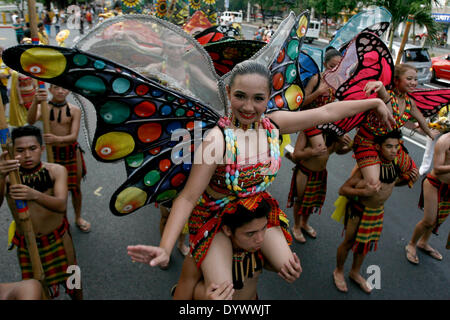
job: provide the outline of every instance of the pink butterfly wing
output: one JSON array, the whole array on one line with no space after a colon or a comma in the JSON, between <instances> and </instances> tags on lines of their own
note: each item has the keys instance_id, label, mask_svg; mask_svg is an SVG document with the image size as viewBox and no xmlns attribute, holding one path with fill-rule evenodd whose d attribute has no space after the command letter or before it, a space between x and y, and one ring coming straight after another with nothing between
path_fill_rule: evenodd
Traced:
<instances>
[{"instance_id":1,"label":"pink butterfly wing","mask_svg":"<svg viewBox=\"0 0 450 320\"><path fill-rule=\"evenodd\" d=\"M436 90L418 90L408 94L409 96L414 99L418 108L422 113L424 117L428 117L433 115L437 113L441 108L449 104L450 104L450 89L438 89Z\"/></svg>"}]
</instances>

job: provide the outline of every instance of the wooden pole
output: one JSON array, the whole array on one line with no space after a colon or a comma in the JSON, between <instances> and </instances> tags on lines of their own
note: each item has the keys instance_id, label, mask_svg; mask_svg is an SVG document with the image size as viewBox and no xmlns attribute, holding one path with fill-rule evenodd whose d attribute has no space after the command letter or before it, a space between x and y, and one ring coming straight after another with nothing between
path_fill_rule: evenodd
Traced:
<instances>
[{"instance_id":1,"label":"wooden pole","mask_svg":"<svg viewBox=\"0 0 450 320\"><path fill-rule=\"evenodd\" d=\"M26 201L19 200L15 200L15 211L12 207L12 214L18 228L23 232L25 239L31 263L33 274L33 278L40 281L43 289L43 299L49 299L49 291L45 279L45 275L40 258L32 223ZM0 99L0 139L2 151L8 150L8 153L5 159L9 160L13 159L14 150L13 149L8 126L6 119L4 106L1 97ZM18 170L9 173L9 181L11 185L22 184Z\"/></svg>"},{"instance_id":2,"label":"wooden pole","mask_svg":"<svg viewBox=\"0 0 450 320\"><path fill-rule=\"evenodd\" d=\"M39 44L39 40L38 31L36 20L36 11L35 0L28 0L28 9L30 16L30 28L32 40L32 44ZM48 105L46 101L40 102L41 110L41 117L43 122L44 128L44 134L50 133L49 112ZM47 162L54 162L54 158L51 145L46 145ZM39 89L45 88L45 83L39 80Z\"/></svg>"},{"instance_id":3,"label":"wooden pole","mask_svg":"<svg viewBox=\"0 0 450 320\"><path fill-rule=\"evenodd\" d=\"M49 107L46 101L42 101L40 102L41 108L41 116L43 123L43 129L44 133L50 133ZM52 150L52 146L46 143L46 148L47 162L49 162L53 163L54 161L54 155ZM39 89L46 89L45 84L44 82L40 81L38 81L39 87Z\"/></svg>"},{"instance_id":4,"label":"wooden pole","mask_svg":"<svg viewBox=\"0 0 450 320\"><path fill-rule=\"evenodd\" d=\"M414 15L409 14L407 20L405 30L403 35L402 42L401 42L395 65L397 65L400 63L402 54L403 54L404 48L408 39L409 31L412 23L414 19Z\"/></svg>"}]
</instances>

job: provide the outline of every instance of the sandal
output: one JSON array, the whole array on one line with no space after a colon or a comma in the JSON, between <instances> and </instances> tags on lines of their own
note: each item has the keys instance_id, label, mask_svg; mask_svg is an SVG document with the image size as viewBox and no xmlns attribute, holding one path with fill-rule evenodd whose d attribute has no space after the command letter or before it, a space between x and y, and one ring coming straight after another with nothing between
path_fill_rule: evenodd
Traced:
<instances>
[{"instance_id":1,"label":"sandal","mask_svg":"<svg viewBox=\"0 0 450 320\"><path fill-rule=\"evenodd\" d=\"M408 248L408 246L405 246L406 253L406 257L409 262L415 265L417 265L419 264L419 260L417 254L413 255L412 254Z\"/></svg>"},{"instance_id":2,"label":"sandal","mask_svg":"<svg viewBox=\"0 0 450 320\"><path fill-rule=\"evenodd\" d=\"M443 257L442 256L437 250L430 247L426 248L426 247L417 246L417 248L418 248L425 253L435 259L441 261Z\"/></svg>"},{"instance_id":3,"label":"sandal","mask_svg":"<svg viewBox=\"0 0 450 320\"><path fill-rule=\"evenodd\" d=\"M297 229L292 228L292 232L294 239L298 242L304 244L302 243L306 243L306 240L302 232L300 231L295 230Z\"/></svg>"},{"instance_id":4,"label":"sandal","mask_svg":"<svg viewBox=\"0 0 450 320\"><path fill-rule=\"evenodd\" d=\"M91 225L88 221L84 220L84 222L80 224L76 223L77 228L82 232L85 233L89 233L91 230Z\"/></svg>"},{"instance_id":5,"label":"sandal","mask_svg":"<svg viewBox=\"0 0 450 320\"><path fill-rule=\"evenodd\" d=\"M333 272L333 277L334 283L338 291L346 293L348 290L347 285L345 281L346 280L339 280L336 278L336 274L334 270Z\"/></svg>"},{"instance_id":6,"label":"sandal","mask_svg":"<svg viewBox=\"0 0 450 320\"><path fill-rule=\"evenodd\" d=\"M366 280L364 280L361 282L351 276L349 276L350 280L351 280L357 284L365 293L370 294L372 290L372 289L369 285Z\"/></svg>"},{"instance_id":7,"label":"sandal","mask_svg":"<svg viewBox=\"0 0 450 320\"><path fill-rule=\"evenodd\" d=\"M314 239L316 239L317 235L316 231L309 225L307 225L307 228L301 227L301 231L302 230L310 237Z\"/></svg>"}]
</instances>

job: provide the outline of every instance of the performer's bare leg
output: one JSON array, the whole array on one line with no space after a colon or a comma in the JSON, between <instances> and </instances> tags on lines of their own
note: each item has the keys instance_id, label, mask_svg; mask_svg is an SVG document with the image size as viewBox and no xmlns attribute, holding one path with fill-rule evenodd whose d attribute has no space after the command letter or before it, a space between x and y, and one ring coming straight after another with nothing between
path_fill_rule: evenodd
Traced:
<instances>
[{"instance_id":1,"label":"performer's bare leg","mask_svg":"<svg viewBox=\"0 0 450 320\"><path fill-rule=\"evenodd\" d=\"M212 283L217 284L221 284L225 282L231 283L233 282L232 275L232 263L233 253L231 241L221 230L214 236L206 256L201 265L201 268L206 288L210 286Z\"/></svg>"},{"instance_id":2,"label":"performer's bare leg","mask_svg":"<svg viewBox=\"0 0 450 320\"><path fill-rule=\"evenodd\" d=\"M81 217L82 203L81 181L82 179L82 165L81 150L77 149L77 169L76 192L71 191L72 199L72 204L74 209L75 215L75 221L79 229L84 232L89 232L91 227L90 223Z\"/></svg>"},{"instance_id":3,"label":"performer's bare leg","mask_svg":"<svg viewBox=\"0 0 450 320\"><path fill-rule=\"evenodd\" d=\"M301 225L302 215L298 214L301 207L303 196L306 188L307 180L307 176L303 174L299 169L296 176L296 185L297 193L293 208L294 224L292 231L293 236L295 240L301 243L305 243L306 240L301 230Z\"/></svg>"},{"instance_id":4,"label":"performer's bare leg","mask_svg":"<svg viewBox=\"0 0 450 320\"><path fill-rule=\"evenodd\" d=\"M438 208L438 190L434 187L426 180L423 183L424 205L424 216L422 220L418 222L415 228L411 239L406 247L406 251L408 260L416 264L420 261L417 256L417 246L431 252L435 251L428 243L432 230L436 223Z\"/></svg>"},{"instance_id":5,"label":"performer's bare leg","mask_svg":"<svg viewBox=\"0 0 450 320\"><path fill-rule=\"evenodd\" d=\"M344 269L345 262L347 258L348 254L352 247L353 247L359 224L360 218L356 217L352 217L354 218L349 218L347 223L344 241L340 245L337 250L336 268L333 272L333 276L335 284L339 291L345 292L349 291L345 280Z\"/></svg>"}]
</instances>

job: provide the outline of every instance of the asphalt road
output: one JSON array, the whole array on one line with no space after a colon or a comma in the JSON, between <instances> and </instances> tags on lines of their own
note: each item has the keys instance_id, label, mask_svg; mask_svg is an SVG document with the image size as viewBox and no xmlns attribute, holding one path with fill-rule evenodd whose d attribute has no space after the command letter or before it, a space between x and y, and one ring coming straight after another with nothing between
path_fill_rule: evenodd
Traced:
<instances>
[{"instance_id":1,"label":"asphalt road","mask_svg":"<svg viewBox=\"0 0 450 320\"><path fill-rule=\"evenodd\" d=\"M448 221L441 226L439 237L432 236L430 244L443 254L444 260L439 262L419 252L420 266L411 265L406 259L404 248L411 235L415 225L422 217L422 213L417 207L421 184L417 182L412 189L406 187L396 188L386 204L384 227L377 252L368 253L361 272L367 278L372 274L367 272L369 266L378 266L380 271L381 287L368 296L352 283L348 282L349 291L346 295L335 290L331 273L335 269L336 250L342 239L342 225L329 218L333 211L338 189L347 178L355 162L349 154L342 156L332 155L328 165L329 176L327 198L321 216L311 216L310 223L317 230L318 236L316 240L308 239L306 244L293 243L292 248L300 257L303 270L301 277L293 284L288 284L272 272L263 272L258 287L258 296L264 300L405 300L450 300L450 253L445 246L450 227ZM159 210L152 206L146 207L131 215L124 217L115 217L109 210L109 199L114 191L125 179L124 164L105 164L97 162L90 153L82 130L78 141L87 152L85 156L88 174L82 185L83 199L83 216L92 223L92 233L84 234L72 226L71 229L83 282L85 300L159 300L170 299L169 289L177 282L183 258L178 251L174 250L170 269L166 271L131 262L126 253L126 246L132 244L158 244L160 237L158 229L159 221ZM0 282L20 281L20 270L15 252L7 252L7 229L12 219L7 207L4 203L0 209L0 247L5 248L0 257ZM282 167L270 191L285 209L291 177L293 164L284 158ZM0 29L0 45L8 47L14 44L15 39L12 29ZM406 145L416 163L420 165L423 153L422 148L407 141ZM74 221L73 210L69 204L68 216L70 223ZM350 254L345 270L350 270L351 260ZM288 218L292 221L292 209L287 209ZM296 136L292 135L293 144Z\"/></svg>"}]
</instances>

